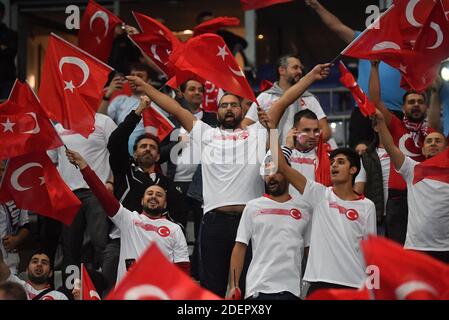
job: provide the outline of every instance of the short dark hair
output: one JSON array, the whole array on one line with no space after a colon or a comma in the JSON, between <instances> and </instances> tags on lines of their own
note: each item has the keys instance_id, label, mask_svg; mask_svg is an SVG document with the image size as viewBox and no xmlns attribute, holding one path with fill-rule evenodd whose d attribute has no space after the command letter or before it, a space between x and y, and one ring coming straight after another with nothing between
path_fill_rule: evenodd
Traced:
<instances>
[{"instance_id":1,"label":"short dark hair","mask_svg":"<svg viewBox=\"0 0 449 320\"><path fill-rule=\"evenodd\" d=\"M243 98L233 93L229 92L224 92L222 96L220 98L218 102L218 103L226 96L232 96L236 97L239 101L240 105L241 103L243 99Z\"/></svg>"},{"instance_id":2,"label":"short dark hair","mask_svg":"<svg viewBox=\"0 0 449 320\"><path fill-rule=\"evenodd\" d=\"M48 251L49 250L47 250L43 248L38 248L33 251L32 252L29 258L27 266L27 268L32 259L35 255L39 255L43 254L47 256L49 259L50 265L50 269L53 270L53 263L52 258Z\"/></svg>"},{"instance_id":3,"label":"short dark hair","mask_svg":"<svg viewBox=\"0 0 449 320\"><path fill-rule=\"evenodd\" d=\"M200 83L201 83L201 82L197 80L192 78L193 79L189 79L185 81L185 82L181 84L179 88L182 93L184 93L187 87L187 83L190 81L196 81ZM201 84L203 88L204 90L204 85L202 84Z\"/></svg>"},{"instance_id":4,"label":"short dark hair","mask_svg":"<svg viewBox=\"0 0 449 320\"><path fill-rule=\"evenodd\" d=\"M329 157L330 159L331 160L340 154L346 156L346 157L350 163L350 167L355 167L358 169L357 170L353 176L353 184L354 182L356 177L360 171L361 164L360 161L360 156L352 149L345 147L341 147L336 149L331 152Z\"/></svg>"},{"instance_id":5,"label":"short dark hair","mask_svg":"<svg viewBox=\"0 0 449 320\"><path fill-rule=\"evenodd\" d=\"M150 133L145 133L143 134L142 134L137 137L133 146L133 151L136 151L139 142L144 139L148 139L152 140L157 143L157 147L158 153L160 150L160 142L158 137Z\"/></svg>"},{"instance_id":6,"label":"short dark hair","mask_svg":"<svg viewBox=\"0 0 449 320\"><path fill-rule=\"evenodd\" d=\"M318 120L318 119L315 113L312 111L308 109L305 109L298 112L294 115L294 121L293 125L296 126L302 118L310 119L314 120Z\"/></svg>"},{"instance_id":7,"label":"short dark hair","mask_svg":"<svg viewBox=\"0 0 449 320\"><path fill-rule=\"evenodd\" d=\"M130 65L130 71L134 70L137 71L143 71L147 73L148 77L150 76L151 72L151 68L147 65L143 63L139 62L135 62Z\"/></svg>"},{"instance_id":8,"label":"short dark hair","mask_svg":"<svg viewBox=\"0 0 449 320\"><path fill-rule=\"evenodd\" d=\"M414 90L410 91L408 91L404 93L402 100L403 105L405 104L406 100L407 97L412 94L416 94L421 95L424 99L424 100L427 105L427 95L423 92L412 91Z\"/></svg>"},{"instance_id":9,"label":"short dark hair","mask_svg":"<svg viewBox=\"0 0 449 320\"><path fill-rule=\"evenodd\" d=\"M0 284L0 291L4 291L4 300L28 300L27 294L23 286L17 283L10 281L6 281Z\"/></svg>"},{"instance_id":10,"label":"short dark hair","mask_svg":"<svg viewBox=\"0 0 449 320\"><path fill-rule=\"evenodd\" d=\"M276 65L276 71L279 78L279 73L278 69L281 67L285 67L285 69L288 65L288 59L291 58L295 58L301 61L301 59L298 54L288 53L288 54L282 55L282 56L278 58Z\"/></svg>"}]
</instances>

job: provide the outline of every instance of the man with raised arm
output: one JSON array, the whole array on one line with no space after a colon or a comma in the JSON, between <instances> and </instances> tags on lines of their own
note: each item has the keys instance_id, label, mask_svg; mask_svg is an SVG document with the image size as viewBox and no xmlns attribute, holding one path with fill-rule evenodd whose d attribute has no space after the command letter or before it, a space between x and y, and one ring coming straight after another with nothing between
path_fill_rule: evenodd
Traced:
<instances>
[{"instance_id":1,"label":"man with raised arm","mask_svg":"<svg viewBox=\"0 0 449 320\"><path fill-rule=\"evenodd\" d=\"M259 169L266 152L266 143L267 131L259 122L246 127L242 124L242 115L241 98L233 94L225 93L219 102L218 116L219 127L213 128L193 116L191 112L183 108L173 99L161 93L155 88L136 77L127 77L131 84L144 92L158 105L167 112L174 116L190 134L190 138L197 147L195 154L201 155L203 185L204 213L200 238L201 260L202 266L201 283L204 287L221 296L225 296L227 285L230 258L235 241L236 234L241 215L247 202L263 195L264 191L263 179L259 176ZM314 81L324 79L329 73L329 64L322 64L317 66L287 91L270 109L268 113L274 124L277 125L286 108L302 94Z\"/></svg>"}]
</instances>

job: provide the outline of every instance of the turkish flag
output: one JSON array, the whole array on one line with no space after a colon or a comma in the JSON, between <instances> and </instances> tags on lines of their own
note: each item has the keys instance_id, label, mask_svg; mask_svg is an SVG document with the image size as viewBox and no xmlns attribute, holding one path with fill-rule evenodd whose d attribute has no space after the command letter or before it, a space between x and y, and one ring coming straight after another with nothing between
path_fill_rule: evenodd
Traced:
<instances>
[{"instance_id":1,"label":"turkish flag","mask_svg":"<svg viewBox=\"0 0 449 320\"><path fill-rule=\"evenodd\" d=\"M0 104L0 124L4 127L0 127L0 159L6 159L18 156L27 153L39 151L43 151L56 148L63 144L49 119L47 114L40 104L36 96L27 83L22 83L16 79L9 98L4 103Z\"/></svg>"},{"instance_id":2,"label":"turkish flag","mask_svg":"<svg viewBox=\"0 0 449 320\"><path fill-rule=\"evenodd\" d=\"M81 300L101 300L101 299L84 265L85 264L81 264Z\"/></svg>"},{"instance_id":3,"label":"turkish flag","mask_svg":"<svg viewBox=\"0 0 449 320\"><path fill-rule=\"evenodd\" d=\"M65 129L72 130L82 135L87 138L94 130L94 118L102 96L104 86L107 81L112 68L57 36L51 33L46 53L43 68L43 73L39 90L39 95L42 105L48 113L51 119L59 122Z\"/></svg>"},{"instance_id":4,"label":"turkish flag","mask_svg":"<svg viewBox=\"0 0 449 320\"><path fill-rule=\"evenodd\" d=\"M318 140L317 148L317 152L318 164L315 170L315 181L322 184L326 186L331 186L331 180L330 176L331 166L329 156L330 145L325 142L324 143L323 134L321 133Z\"/></svg>"},{"instance_id":5,"label":"turkish flag","mask_svg":"<svg viewBox=\"0 0 449 320\"><path fill-rule=\"evenodd\" d=\"M446 59L449 55L449 24L441 1L437 1L434 5L430 13L417 38L413 48L414 55L404 57L404 64L408 67L402 73L403 78L402 87L407 90L412 89L419 92L426 90L433 82L440 68L441 61Z\"/></svg>"},{"instance_id":6,"label":"turkish flag","mask_svg":"<svg viewBox=\"0 0 449 320\"><path fill-rule=\"evenodd\" d=\"M220 29L224 27L234 26L238 26L240 24L240 20L238 18L234 17L230 17L224 16L226 17L217 17L210 20L204 22L196 26L193 31L194 31L193 36L197 36L206 33L214 33Z\"/></svg>"},{"instance_id":7,"label":"turkish flag","mask_svg":"<svg viewBox=\"0 0 449 320\"><path fill-rule=\"evenodd\" d=\"M410 300L433 299L442 300L449 299L449 266L425 254L414 251L404 250L399 244L381 237L370 236L367 240L362 241L362 246L366 264L368 266L376 266L379 270L379 288L374 288L372 291L376 300Z\"/></svg>"},{"instance_id":8,"label":"turkish flag","mask_svg":"<svg viewBox=\"0 0 449 320\"><path fill-rule=\"evenodd\" d=\"M79 47L103 61L107 62L111 51L115 33L116 26L122 23L121 19L116 16L108 10L91 0L90 0L81 20L79 32Z\"/></svg>"},{"instance_id":9,"label":"turkish flag","mask_svg":"<svg viewBox=\"0 0 449 320\"><path fill-rule=\"evenodd\" d=\"M346 67L343 62L340 61L339 68L341 75L339 79L343 86L349 89L356 102L359 107L362 114L366 117L376 114L376 109L374 103L371 102L367 96L360 87L353 76Z\"/></svg>"},{"instance_id":10,"label":"turkish flag","mask_svg":"<svg viewBox=\"0 0 449 320\"><path fill-rule=\"evenodd\" d=\"M106 298L106 300L221 300L219 297L203 288L196 283L186 274L167 259L157 246L156 242L152 242L144 253L128 272L122 280ZM148 270L148 266L151 266L151 270Z\"/></svg>"},{"instance_id":11,"label":"turkish flag","mask_svg":"<svg viewBox=\"0 0 449 320\"><path fill-rule=\"evenodd\" d=\"M129 35L130 39L153 60L154 63L169 77L173 76L173 72L170 65L169 58L170 55L176 47L182 44L178 38L173 33L173 32L157 20L137 12L133 12L134 17L142 31L142 34Z\"/></svg>"},{"instance_id":12,"label":"turkish flag","mask_svg":"<svg viewBox=\"0 0 449 320\"><path fill-rule=\"evenodd\" d=\"M0 202L6 202L10 200L14 200L18 207L35 212L40 214L60 221L69 226L81 206L80 200L73 193L61 178L55 166L47 155L45 151L41 152L30 153L9 159L5 171L0 188Z\"/></svg>"},{"instance_id":13,"label":"turkish flag","mask_svg":"<svg viewBox=\"0 0 449 320\"><path fill-rule=\"evenodd\" d=\"M288 2L292 2L294 0L240 0L242 7L244 11L251 10L259 9L277 4Z\"/></svg>"},{"instance_id":14,"label":"turkish flag","mask_svg":"<svg viewBox=\"0 0 449 320\"><path fill-rule=\"evenodd\" d=\"M143 111L143 121L145 130L153 135L158 137L159 141L162 141L171 133L175 126L157 107L151 106Z\"/></svg>"},{"instance_id":15,"label":"turkish flag","mask_svg":"<svg viewBox=\"0 0 449 320\"><path fill-rule=\"evenodd\" d=\"M414 171L414 176L413 185L424 179L429 179L443 182L449 184L449 148L446 148L444 151L431 158L424 161L415 166Z\"/></svg>"},{"instance_id":16,"label":"turkish flag","mask_svg":"<svg viewBox=\"0 0 449 320\"><path fill-rule=\"evenodd\" d=\"M273 83L271 81L267 80L262 80L259 87L259 91L262 92L263 92L269 89L273 86Z\"/></svg>"},{"instance_id":17,"label":"turkish flag","mask_svg":"<svg viewBox=\"0 0 449 320\"><path fill-rule=\"evenodd\" d=\"M365 288L360 290L354 289L321 289L314 292L311 295L307 296L306 300L371 300L370 291Z\"/></svg>"},{"instance_id":18,"label":"turkish flag","mask_svg":"<svg viewBox=\"0 0 449 320\"><path fill-rule=\"evenodd\" d=\"M207 80L213 83L218 87L244 98L248 98L252 101L256 101L255 96L244 74L221 37L215 34L204 34L190 39L182 46L177 47L174 52L170 55L170 60L175 69L176 77L176 81L178 85L190 79L191 75L194 74L201 78L203 83ZM171 81L169 85L174 85Z\"/></svg>"}]
</instances>

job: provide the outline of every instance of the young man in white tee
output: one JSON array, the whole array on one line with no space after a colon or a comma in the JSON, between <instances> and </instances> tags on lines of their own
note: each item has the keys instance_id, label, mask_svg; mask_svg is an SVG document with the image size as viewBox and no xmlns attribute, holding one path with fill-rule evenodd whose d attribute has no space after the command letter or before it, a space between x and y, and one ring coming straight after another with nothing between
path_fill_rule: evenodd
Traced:
<instances>
[{"instance_id":1,"label":"young man in white tee","mask_svg":"<svg viewBox=\"0 0 449 320\"><path fill-rule=\"evenodd\" d=\"M326 187L309 179L288 165L283 157L279 155L279 172L283 173L294 187L303 195L303 200L313 207L312 229L309 254L304 279L310 283L309 294L318 289L327 288L358 288L362 286L366 278L364 261L359 242L370 234L376 234L376 214L373 202L358 194L353 190L355 178L360 169L360 160L358 155L352 150L348 148L338 148L331 153L331 177L332 187Z\"/></svg>"},{"instance_id":2,"label":"young man in white tee","mask_svg":"<svg viewBox=\"0 0 449 320\"><path fill-rule=\"evenodd\" d=\"M201 160L203 185L204 213L200 235L201 269L201 284L209 290L224 297L226 292L230 259L240 218L246 203L251 200L261 196L264 191L263 179L259 176L259 169L266 152L267 131L259 122L247 127L242 124L243 113L241 103L241 98L229 93L222 96L220 100L217 114L219 127L213 128L201 121L196 119L189 111L183 108L173 99L163 94L137 77L127 77L132 87L135 86L146 94L158 105L167 112L173 115L189 133L194 145L194 156ZM288 90L284 94L269 110L268 114L273 124L277 125L287 107L294 101L315 81L323 79L329 74L329 64L316 65L316 67Z\"/></svg>"},{"instance_id":3,"label":"young man in white tee","mask_svg":"<svg viewBox=\"0 0 449 320\"><path fill-rule=\"evenodd\" d=\"M249 201L245 208L238 228L235 245L232 254L230 268L229 296L232 297L237 289L243 267L247 247L251 240L252 252L252 258L246 278L246 286L245 299L258 300L298 300L301 293L301 283L302 271L301 264L303 256L308 249L310 238L311 213L306 203L296 201L289 195L289 183L285 176L280 173L269 174L264 176L267 193L262 197Z\"/></svg>"},{"instance_id":4,"label":"young man in white tee","mask_svg":"<svg viewBox=\"0 0 449 320\"><path fill-rule=\"evenodd\" d=\"M423 252L446 263L449 263L449 184L447 164L447 141L443 134L436 132L429 133L423 140L422 154L427 159L423 162L418 162L405 155L394 143L393 139L386 125L385 119L381 112L377 111L375 117L376 127L387 151L394 167L402 176L407 184L408 216L406 239L404 248Z\"/></svg>"}]
</instances>

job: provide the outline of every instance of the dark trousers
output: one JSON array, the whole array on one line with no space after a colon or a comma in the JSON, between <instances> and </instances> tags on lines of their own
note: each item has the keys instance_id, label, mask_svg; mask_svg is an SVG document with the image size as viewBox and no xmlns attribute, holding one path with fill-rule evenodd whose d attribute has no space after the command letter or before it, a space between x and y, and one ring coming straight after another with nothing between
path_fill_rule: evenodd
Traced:
<instances>
[{"instance_id":1,"label":"dark trousers","mask_svg":"<svg viewBox=\"0 0 449 320\"><path fill-rule=\"evenodd\" d=\"M314 291L321 289L357 289L352 287L337 284L325 282L310 282L310 286L308 292L307 291L307 296L311 295Z\"/></svg>"},{"instance_id":2,"label":"dark trousers","mask_svg":"<svg viewBox=\"0 0 449 320\"><path fill-rule=\"evenodd\" d=\"M204 215L201 226L200 239L200 250L201 268L200 281L202 286L218 295L224 297L226 293L228 281L231 255L235 244L235 240L241 214L227 213L218 213L211 211ZM243 270L240 279L239 286L244 297L244 293L246 274L250 261L251 251L248 247Z\"/></svg>"},{"instance_id":3,"label":"dark trousers","mask_svg":"<svg viewBox=\"0 0 449 320\"><path fill-rule=\"evenodd\" d=\"M272 293L268 293L270 294L264 293L259 293L256 295L247 298L246 300L260 301L273 300L301 300L300 298L287 291L282 291L284 292Z\"/></svg>"},{"instance_id":4,"label":"dark trousers","mask_svg":"<svg viewBox=\"0 0 449 320\"><path fill-rule=\"evenodd\" d=\"M81 189L73 191L80 200L82 205L74 220L70 226L62 225L62 232L63 268L63 280L67 276L65 271L67 266L73 265L78 266L81 264L83 253L83 243L85 231L90 238L94 251L92 260L83 262L92 264L94 268L101 266L102 262L102 257L108 238L109 227L106 215L101 205L97 199L89 189Z\"/></svg>"},{"instance_id":5,"label":"dark trousers","mask_svg":"<svg viewBox=\"0 0 449 320\"><path fill-rule=\"evenodd\" d=\"M447 264L449 264L449 251L417 251L428 255L434 258L435 259Z\"/></svg>"},{"instance_id":6,"label":"dark trousers","mask_svg":"<svg viewBox=\"0 0 449 320\"><path fill-rule=\"evenodd\" d=\"M103 255L103 261L102 268L103 276L106 282L106 286L105 293L106 294L115 286L117 277L117 271L119 262L120 248L120 238L115 239L110 239L105 248Z\"/></svg>"},{"instance_id":7,"label":"dark trousers","mask_svg":"<svg viewBox=\"0 0 449 320\"><path fill-rule=\"evenodd\" d=\"M406 233L407 233L408 213L407 190L397 190L389 189L389 194L387 203L386 208L386 228L385 233L386 237L402 245L405 243Z\"/></svg>"}]
</instances>

